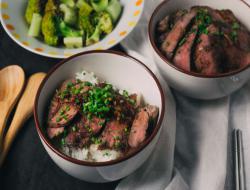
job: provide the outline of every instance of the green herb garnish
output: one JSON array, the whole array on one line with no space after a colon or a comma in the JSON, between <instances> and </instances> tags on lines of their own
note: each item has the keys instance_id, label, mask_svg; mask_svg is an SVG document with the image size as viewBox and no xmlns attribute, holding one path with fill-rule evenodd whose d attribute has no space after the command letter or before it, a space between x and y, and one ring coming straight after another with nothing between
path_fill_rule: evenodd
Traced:
<instances>
[{"instance_id":1,"label":"green herb garnish","mask_svg":"<svg viewBox=\"0 0 250 190\"><path fill-rule=\"evenodd\" d=\"M101 144L101 139L100 139L97 137L91 137L91 142L95 144Z\"/></svg>"},{"instance_id":2,"label":"green herb garnish","mask_svg":"<svg viewBox=\"0 0 250 190\"><path fill-rule=\"evenodd\" d=\"M127 98L129 97L129 95L128 91L124 90L123 89L123 94L122 95Z\"/></svg>"},{"instance_id":3,"label":"green herb garnish","mask_svg":"<svg viewBox=\"0 0 250 190\"><path fill-rule=\"evenodd\" d=\"M61 121L61 117L57 117L56 120L57 123Z\"/></svg>"},{"instance_id":4,"label":"green herb garnish","mask_svg":"<svg viewBox=\"0 0 250 190\"><path fill-rule=\"evenodd\" d=\"M186 37L182 38L178 45L181 46L186 42L186 38L184 38Z\"/></svg>"},{"instance_id":5,"label":"green herb garnish","mask_svg":"<svg viewBox=\"0 0 250 190\"><path fill-rule=\"evenodd\" d=\"M72 128L72 131L75 132L76 131L76 127L75 124Z\"/></svg>"},{"instance_id":6,"label":"green herb garnish","mask_svg":"<svg viewBox=\"0 0 250 190\"><path fill-rule=\"evenodd\" d=\"M237 22L234 22L232 25L232 29L237 30L241 27L240 26Z\"/></svg>"},{"instance_id":7,"label":"green herb garnish","mask_svg":"<svg viewBox=\"0 0 250 190\"><path fill-rule=\"evenodd\" d=\"M90 90L86 93L88 93L88 95L84 104L83 105L83 111L86 115L87 114L88 119L92 118L93 114L94 115L101 118L108 117L108 113L109 113L111 109L114 91L112 85L108 84L106 84L103 88L96 86L95 86Z\"/></svg>"},{"instance_id":8,"label":"green herb garnish","mask_svg":"<svg viewBox=\"0 0 250 190\"><path fill-rule=\"evenodd\" d=\"M105 156L109 156L112 155L108 152L106 152L102 155Z\"/></svg>"},{"instance_id":9,"label":"green herb garnish","mask_svg":"<svg viewBox=\"0 0 250 190\"><path fill-rule=\"evenodd\" d=\"M207 10L205 9L200 9L197 14L196 19L197 24L198 22L198 30L199 34L209 34L209 32L207 28L212 22L212 17L209 15Z\"/></svg>"},{"instance_id":10,"label":"green herb garnish","mask_svg":"<svg viewBox=\"0 0 250 190\"><path fill-rule=\"evenodd\" d=\"M231 30L230 36L233 41L236 42L238 38L237 31L233 30L232 32Z\"/></svg>"},{"instance_id":11,"label":"green herb garnish","mask_svg":"<svg viewBox=\"0 0 250 190\"><path fill-rule=\"evenodd\" d=\"M65 139L63 137L61 140L61 145L65 145Z\"/></svg>"}]
</instances>

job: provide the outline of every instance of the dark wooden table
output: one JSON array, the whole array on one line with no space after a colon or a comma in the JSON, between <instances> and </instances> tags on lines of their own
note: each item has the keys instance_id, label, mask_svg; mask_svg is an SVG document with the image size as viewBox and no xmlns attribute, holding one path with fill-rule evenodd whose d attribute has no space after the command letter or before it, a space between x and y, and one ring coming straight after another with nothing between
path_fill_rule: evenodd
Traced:
<instances>
[{"instance_id":1,"label":"dark wooden table","mask_svg":"<svg viewBox=\"0 0 250 190\"><path fill-rule=\"evenodd\" d=\"M13 144L13 145L3 166L0 170L0 190L52 190L101 190L113 190L119 182L116 182L101 184L88 183L83 181L78 180L68 175L55 165L46 152L42 145L35 129L35 125L33 117L26 122L24 127L18 135ZM24 70L27 77L36 72L46 72L57 63L61 60L59 59L52 59L37 55L30 52L17 45L5 32L0 25L0 69L11 64L16 64L21 66ZM115 46L113 50L121 50L121 46Z\"/></svg>"}]
</instances>

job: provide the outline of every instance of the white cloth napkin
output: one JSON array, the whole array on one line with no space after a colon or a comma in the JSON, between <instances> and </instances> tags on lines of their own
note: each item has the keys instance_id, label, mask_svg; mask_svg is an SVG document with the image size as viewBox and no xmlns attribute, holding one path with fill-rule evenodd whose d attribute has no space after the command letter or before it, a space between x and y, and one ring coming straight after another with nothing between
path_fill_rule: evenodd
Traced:
<instances>
[{"instance_id":1,"label":"white cloth napkin","mask_svg":"<svg viewBox=\"0 0 250 190\"><path fill-rule=\"evenodd\" d=\"M246 178L246 189L250 189L250 95L250 82L237 92L230 96L221 99L209 101L196 100L183 96L173 90L176 103L176 114L177 118L176 133L175 158L175 168L171 181L169 181L169 174L166 169L171 167L171 162L168 161L170 155L166 155L167 149L175 144L168 144L163 141L164 134L160 138L157 148L153 155L138 171L126 178L117 186L117 190L134 190L138 189L153 190L224 190L235 190L234 183L232 148L232 132L233 128L240 128L243 132L243 142ZM133 32L122 43L128 53L137 56L133 51L142 54L137 58L145 60L151 69L155 71L155 66L152 60L152 51L149 44L147 36L147 25L149 17L153 10L160 0L147 0L145 3L145 10L141 20ZM167 133L166 129L163 133ZM160 172L157 172L159 168Z\"/></svg>"},{"instance_id":2,"label":"white cloth napkin","mask_svg":"<svg viewBox=\"0 0 250 190\"><path fill-rule=\"evenodd\" d=\"M164 118L162 124L162 129L160 137L158 142L151 156L141 168L131 175L122 181L117 188L117 190L127 190L132 189L151 190L160 188L161 189L165 188L171 180L174 162L174 148L175 144L176 124L176 110L175 101L171 92L168 86L158 73L154 64L154 62L146 60L139 54L133 51L128 50L128 54L133 56L142 61L155 73L160 82L164 92L165 97L167 97L165 107L167 115Z\"/></svg>"}]
</instances>

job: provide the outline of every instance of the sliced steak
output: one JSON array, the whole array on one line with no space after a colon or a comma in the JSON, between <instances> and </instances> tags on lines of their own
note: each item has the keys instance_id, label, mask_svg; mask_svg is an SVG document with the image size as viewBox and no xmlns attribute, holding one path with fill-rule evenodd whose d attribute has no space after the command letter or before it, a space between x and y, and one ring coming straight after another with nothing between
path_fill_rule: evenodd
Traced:
<instances>
[{"instance_id":1,"label":"sliced steak","mask_svg":"<svg viewBox=\"0 0 250 190\"><path fill-rule=\"evenodd\" d=\"M243 55L241 59L241 64L240 62L241 67L246 67L244 66L250 65L250 53L249 52L244 54Z\"/></svg>"},{"instance_id":2,"label":"sliced steak","mask_svg":"<svg viewBox=\"0 0 250 190\"><path fill-rule=\"evenodd\" d=\"M190 9L193 9L197 11L202 10L207 12L209 16L210 15L211 17L213 22L222 22L223 20L223 19L220 14L217 10L210 8L212 7L204 6L194 6Z\"/></svg>"},{"instance_id":3,"label":"sliced steak","mask_svg":"<svg viewBox=\"0 0 250 190\"><path fill-rule=\"evenodd\" d=\"M191 29L192 30L190 31L195 30L194 32L188 34L185 41L177 50L173 60L174 65L178 66L177 67L186 71L190 71L191 69L191 53L193 45L194 45L195 39L197 35L197 30L196 32L197 27L196 26Z\"/></svg>"},{"instance_id":4,"label":"sliced steak","mask_svg":"<svg viewBox=\"0 0 250 190\"><path fill-rule=\"evenodd\" d=\"M65 81L64 81L62 85L61 85L59 89L56 93L52 99L49 109L49 112L48 119L50 119L57 113L60 108L62 103L63 103L60 97L59 97L61 93L67 89L67 85L70 83L72 83L72 84L76 82L74 79L70 79Z\"/></svg>"},{"instance_id":5,"label":"sliced steak","mask_svg":"<svg viewBox=\"0 0 250 190\"><path fill-rule=\"evenodd\" d=\"M157 27L157 32L161 33L165 33L169 31L170 29L170 16L166 16L163 20L160 21Z\"/></svg>"},{"instance_id":6,"label":"sliced steak","mask_svg":"<svg viewBox=\"0 0 250 190\"><path fill-rule=\"evenodd\" d=\"M64 131L64 127L61 127L57 128L47 128L47 133L49 138L51 139L63 133Z\"/></svg>"},{"instance_id":7,"label":"sliced steak","mask_svg":"<svg viewBox=\"0 0 250 190\"><path fill-rule=\"evenodd\" d=\"M146 136L146 132L148 128L150 118L148 113L145 109L141 109L137 114L131 128L130 135L129 133L128 143L130 147L135 148L137 147L145 140Z\"/></svg>"},{"instance_id":8,"label":"sliced steak","mask_svg":"<svg viewBox=\"0 0 250 190\"><path fill-rule=\"evenodd\" d=\"M82 138L79 132L71 132L66 136L65 141L66 145L70 146L77 147L80 145Z\"/></svg>"},{"instance_id":9,"label":"sliced steak","mask_svg":"<svg viewBox=\"0 0 250 190\"><path fill-rule=\"evenodd\" d=\"M227 59L226 60L225 67L225 71L228 72L236 70L244 67L248 65L250 65L250 52L245 52L234 46L230 45L230 46L224 48Z\"/></svg>"},{"instance_id":10,"label":"sliced steak","mask_svg":"<svg viewBox=\"0 0 250 190\"><path fill-rule=\"evenodd\" d=\"M71 104L66 103L62 103L60 107L57 112L49 121L49 127L60 127L65 126L71 122L74 117L75 117L78 112L78 111L77 107Z\"/></svg>"},{"instance_id":11,"label":"sliced steak","mask_svg":"<svg viewBox=\"0 0 250 190\"><path fill-rule=\"evenodd\" d=\"M51 119L58 111L60 107L60 101L58 97L57 98L57 93L53 98L50 105L49 110L48 120L49 119Z\"/></svg>"},{"instance_id":12,"label":"sliced steak","mask_svg":"<svg viewBox=\"0 0 250 190\"><path fill-rule=\"evenodd\" d=\"M99 133L104 125L105 124L105 120L101 118L99 118L95 116L92 116L94 117L90 119L90 120L83 116L81 122L83 123L81 124L84 128L83 131L86 130L91 134L95 135Z\"/></svg>"},{"instance_id":13,"label":"sliced steak","mask_svg":"<svg viewBox=\"0 0 250 190\"><path fill-rule=\"evenodd\" d=\"M250 51L250 33L247 29L243 24L239 22L231 10L221 10L223 11L219 11L222 18L223 18L224 22L228 24L228 27L223 28L223 32L227 35L227 38L233 38L230 36L234 33L235 33L237 37L235 39L234 44L241 49L248 52Z\"/></svg>"},{"instance_id":14,"label":"sliced steak","mask_svg":"<svg viewBox=\"0 0 250 190\"><path fill-rule=\"evenodd\" d=\"M75 85L76 81L75 79L67 79L69 80L65 80L60 87L59 90L61 92L67 89L68 86L72 84L73 85Z\"/></svg>"},{"instance_id":15,"label":"sliced steak","mask_svg":"<svg viewBox=\"0 0 250 190\"><path fill-rule=\"evenodd\" d=\"M219 29L213 24L212 24L207 28L208 30L208 34L201 34L199 39L198 40L196 48L194 54L194 59L196 70L197 72L208 75L220 73L222 68L221 69L224 57L224 53L223 49L220 45L220 37L212 34L219 32Z\"/></svg>"},{"instance_id":16,"label":"sliced steak","mask_svg":"<svg viewBox=\"0 0 250 190\"><path fill-rule=\"evenodd\" d=\"M165 40L169 32L173 27L176 22L188 11L184 10L179 10L174 13L168 16L167 16L161 21L158 24L156 32L157 36L160 36L157 39L157 43L161 45Z\"/></svg>"},{"instance_id":17,"label":"sliced steak","mask_svg":"<svg viewBox=\"0 0 250 190\"><path fill-rule=\"evenodd\" d=\"M113 121L111 121L106 124L106 127L103 132L101 136L102 142L102 143L105 147L117 149L121 148L126 146L127 142L126 132L125 134L125 132L128 126L127 125L115 120Z\"/></svg>"},{"instance_id":18,"label":"sliced steak","mask_svg":"<svg viewBox=\"0 0 250 190\"><path fill-rule=\"evenodd\" d=\"M166 37L166 38L162 44L161 49L169 60L171 60L175 49L180 41L184 35L186 31L188 26L192 20L196 15L196 10L194 9L187 13L182 16L175 24L172 29L168 34Z\"/></svg>"}]
</instances>

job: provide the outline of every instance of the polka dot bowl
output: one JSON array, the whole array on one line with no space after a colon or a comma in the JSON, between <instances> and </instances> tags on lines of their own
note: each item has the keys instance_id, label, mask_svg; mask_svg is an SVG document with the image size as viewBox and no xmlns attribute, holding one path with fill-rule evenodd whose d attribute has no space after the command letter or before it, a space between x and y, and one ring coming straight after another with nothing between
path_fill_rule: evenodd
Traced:
<instances>
[{"instance_id":1,"label":"polka dot bowl","mask_svg":"<svg viewBox=\"0 0 250 190\"><path fill-rule=\"evenodd\" d=\"M120 18L113 31L99 42L90 46L74 49L68 49L64 47L53 47L46 44L42 41L38 39L28 36L28 26L24 18L25 10L28 0L17 1L15 0L0 0L0 19L3 27L10 37L18 44L24 48L32 52L43 56L57 58L66 58L75 54L92 50L105 50L110 48L115 45L121 41L131 32L138 22L143 11L144 5L144 0L119 0L122 4L123 8L122 14Z\"/></svg>"}]
</instances>

